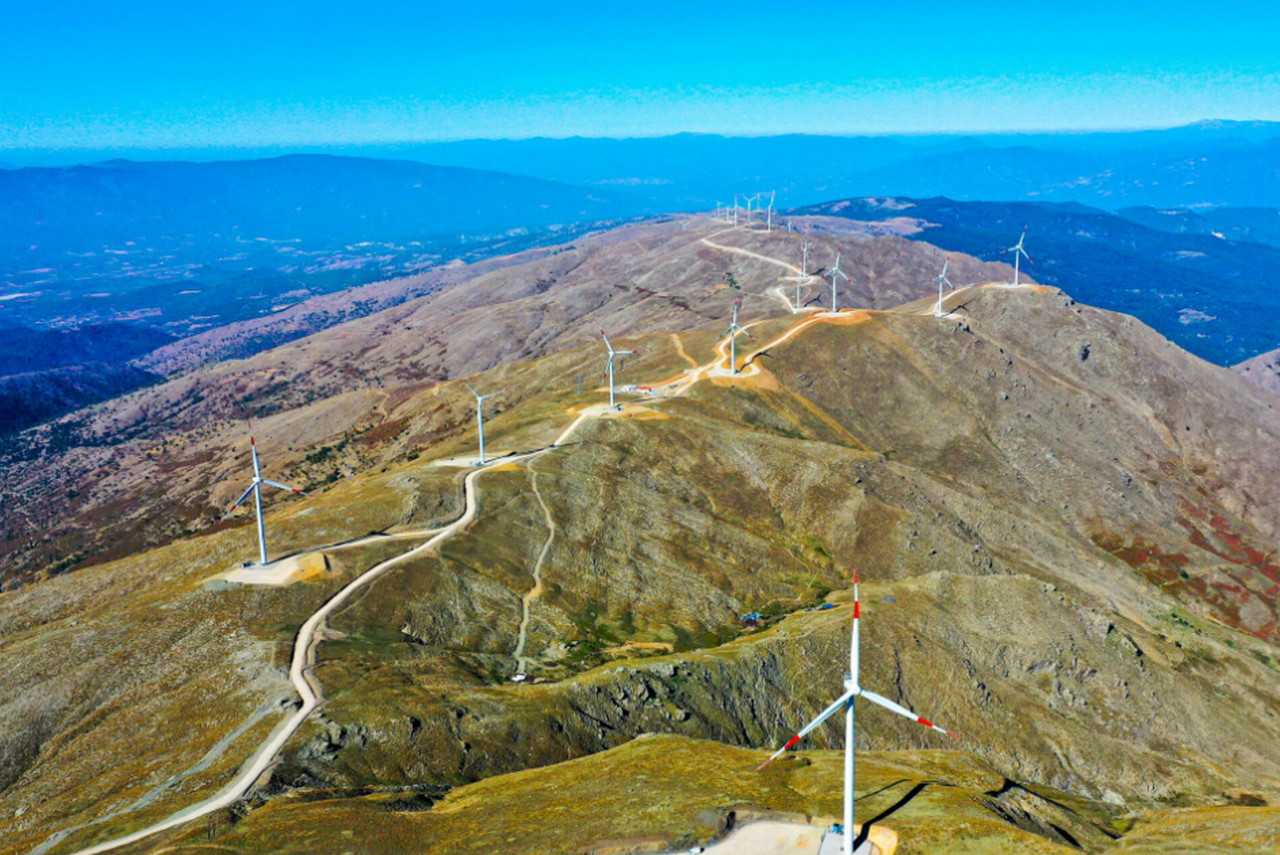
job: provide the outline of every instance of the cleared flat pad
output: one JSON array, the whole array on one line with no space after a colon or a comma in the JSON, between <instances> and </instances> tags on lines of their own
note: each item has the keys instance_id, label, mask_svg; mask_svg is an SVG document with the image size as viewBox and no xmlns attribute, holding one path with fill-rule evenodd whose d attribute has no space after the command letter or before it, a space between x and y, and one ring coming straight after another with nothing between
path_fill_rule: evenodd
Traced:
<instances>
[{"instance_id":1,"label":"cleared flat pad","mask_svg":"<svg viewBox=\"0 0 1280 855\"><path fill-rule=\"evenodd\" d=\"M735 829L722 840L708 847L705 851L708 855L819 855L824 832L820 827L772 821L762 821L743 825ZM838 847L831 851L838 852Z\"/></svg>"},{"instance_id":2,"label":"cleared flat pad","mask_svg":"<svg viewBox=\"0 0 1280 855\"><path fill-rule=\"evenodd\" d=\"M284 558L266 565L251 565L237 567L215 578L229 583L276 586L286 585L293 582L322 575L328 571L327 560L323 553L306 553Z\"/></svg>"},{"instance_id":3,"label":"cleared flat pad","mask_svg":"<svg viewBox=\"0 0 1280 855\"><path fill-rule=\"evenodd\" d=\"M841 855L844 835L832 832L827 832L822 839L819 855ZM855 851L855 855L889 855L889 853L883 853L879 847L872 845L871 840L866 840Z\"/></svg>"}]
</instances>

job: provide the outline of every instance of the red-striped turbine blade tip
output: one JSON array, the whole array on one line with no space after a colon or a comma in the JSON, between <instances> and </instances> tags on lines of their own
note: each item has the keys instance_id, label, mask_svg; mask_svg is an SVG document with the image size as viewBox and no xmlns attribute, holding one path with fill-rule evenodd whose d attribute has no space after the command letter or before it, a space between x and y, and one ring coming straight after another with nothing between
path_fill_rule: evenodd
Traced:
<instances>
[{"instance_id":1,"label":"red-striped turbine blade tip","mask_svg":"<svg viewBox=\"0 0 1280 855\"><path fill-rule=\"evenodd\" d=\"M922 717L918 717L917 722L927 727L934 727L933 723L926 719Z\"/></svg>"}]
</instances>

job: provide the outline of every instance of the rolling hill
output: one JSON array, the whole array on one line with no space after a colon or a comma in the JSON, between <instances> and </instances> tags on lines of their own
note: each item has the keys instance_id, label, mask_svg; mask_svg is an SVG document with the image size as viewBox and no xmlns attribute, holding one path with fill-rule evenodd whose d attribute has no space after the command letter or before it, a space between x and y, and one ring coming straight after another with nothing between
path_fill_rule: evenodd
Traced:
<instances>
[{"instance_id":1,"label":"rolling hill","mask_svg":"<svg viewBox=\"0 0 1280 855\"><path fill-rule=\"evenodd\" d=\"M1027 246L1034 262L1026 269L1041 282L1062 287L1085 302L1138 317L1187 350L1220 365L1231 365L1275 348L1280 341L1269 318L1280 309L1280 249L1255 242L1226 240L1209 234L1175 234L1079 204L970 202L941 198L918 199L877 197L831 201L790 211L797 216L835 217L852 221L857 232L875 227L982 258L999 259L1001 250L1014 243L1023 227L1029 228ZM806 227L832 229L834 224L810 222Z\"/></svg>"},{"instance_id":2,"label":"rolling hill","mask_svg":"<svg viewBox=\"0 0 1280 855\"><path fill-rule=\"evenodd\" d=\"M1008 268L955 257L956 289L937 318L926 278L944 251L896 236L841 236L855 309L835 315L790 309L777 294L803 236L728 230L706 220L623 228L234 363L216 364L60 422L67 444L40 458L45 473L106 470L97 480L34 482L36 461L6 460L5 480L28 491L5 502L34 516L56 506L59 520L20 537L83 550L83 566L50 575L36 551L6 547L10 589L0 595L0 832L5 850L66 855L160 820L222 789L299 702L286 668L306 619L372 566L385 570L323 623L306 677L325 701L288 740L266 780L232 805L119 851L522 851L563 853L703 843L740 811L829 816L835 801L837 727L817 731L810 748L759 776L751 767L830 700L847 660L849 566L863 571L865 681L964 735L960 748L879 709L859 716L860 796L917 852L1221 851L1274 848L1280 760L1276 747L1280 624L1280 484L1269 462L1280 452L1276 399L1237 373L1199 359L1132 317L1087 306L1053 286L1000 287ZM249 520L157 532L158 525L237 492L246 470L236 407L261 408L256 428L271 476L315 484L315 494L270 506L273 553L323 548L319 571L296 584L272 589L214 578L252 553ZM592 336L602 324L640 354L623 367L623 380L655 390L611 415L597 380L601 349ZM482 389L507 389L487 422L495 463L482 471L452 458L472 451L471 406L459 377ZM740 285L753 338L735 377L716 341L732 291L727 270ZM471 500L475 514L428 549L426 541ZM72 482L88 498L55 506ZM746 611L765 614L764 627L744 626ZM148 500L156 477L170 495ZM836 245L821 237L816 264Z\"/></svg>"},{"instance_id":3,"label":"rolling hill","mask_svg":"<svg viewBox=\"0 0 1280 855\"><path fill-rule=\"evenodd\" d=\"M428 387L503 363L595 341L602 326L621 336L658 328L673 332L719 329L732 303L726 272L757 296L748 297L747 316L777 316L790 311L781 297L765 293L776 285L793 293L792 269L703 242L724 226L701 221L686 230L677 222L620 228L543 254L522 265L482 265L483 272L444 289L242 360L218 363L14 437L0 460L8 499L26 504L26 514L5 519L0 537L7 578L24 578L47 567L125 553L216 522L230 496L236 456L242 453L246 419L288 414L282 475L299 466L292 478L315 485L366 462L369 451L358 437L381 422L396 388ZM887 308L928 292L929 272L943 256L938 249L884 236L847 245L843 269L857 274L845 297L863 304ZM799 259L799 235L727 232L751 252L770 251ZM953 269L956 283L992 278L1005 268L958 259ZM175 467L196 467L163 497L152 492L148 478ZM601 368L591 361L556 378L557 387L576 388L580 374L590 384ZM71 517L91 519L106 512L117 525L108 545L98 525L70 525ZM461 398L446 407L452 430L471 423ZM834 260L834 242L824 239L814 253L812 265ZM332 448L322 460L305 463L306 450L318 445ZM816 299L822 290L816 279L805 288L805 299ZM503 406L514 405L532 390L515 390Z\"/></svg>"}]
</instances>

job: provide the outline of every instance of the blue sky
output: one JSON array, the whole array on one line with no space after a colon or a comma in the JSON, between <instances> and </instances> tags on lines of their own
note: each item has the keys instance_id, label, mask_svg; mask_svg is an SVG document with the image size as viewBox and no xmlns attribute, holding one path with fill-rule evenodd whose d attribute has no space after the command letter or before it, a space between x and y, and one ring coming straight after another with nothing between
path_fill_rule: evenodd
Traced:
<instances>
[{"instance_id":1,"label":"blue sky","mask_svg":"<svg viewBox=\"0 0 1280 855\"><path fill-rule=\"evenodd\" d=\"M1016 3L910 2L877 3L689 2L394 2L390 0L214 2L0 0L0 149L305 145L544 135L635 136L690 131L753 135L789 132L865 133L1163 127L1210 117L1280 120L1280 2Z\"/></svg>"}]
</instances>

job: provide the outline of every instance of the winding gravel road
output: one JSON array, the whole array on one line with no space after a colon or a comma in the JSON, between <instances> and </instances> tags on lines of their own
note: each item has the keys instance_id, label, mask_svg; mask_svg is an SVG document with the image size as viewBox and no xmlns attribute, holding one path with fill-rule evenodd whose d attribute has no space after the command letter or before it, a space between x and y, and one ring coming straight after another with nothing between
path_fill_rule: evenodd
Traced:
<instances>
[{"instance_id":1,"label":"winding gravel road","mask_svg":"<svg viewBox=\"0 0 1280 855\"><path fill-rule=\"evenodd\" d=\"M277 760L282 748L324 700L323 689L313 673L326 620L358 593L391 570L413 558L429 553L474 521L478 508L477 480L488 470L497 466L525 462L563 445L586 420L608 414L606 404L584 408L549 447L499 458L473 470L463 480L465 510L456 520L442 528L418 532L371 536L328 547L340 549L393 538L431 536L425 542L400 555L377 564L339 590L308 618L296 634L289 674L290 680L302 701L294 713L280 723L250 757L233 780L212 796L189 806L156 823L132 833L70 853L74 855L96 855L123 847L228 807L244 797ZM524 655L530 604L541 589L540 569L555 536L555 524L545 503L538 494L550 531L535 568L535 586L524 598L519 640L515 655L523 674L526 662ZM717 358L707 364L688 368L674 394L679 395L707 376L733 376L728 366L727 339L716 346ZM761 371L753 362L754 357L814 324L836 318L826 313L813 315L750 354L739 378L757 376ZM704 238L703 243L720 250L748 255L800 273L794 265L747 250L718 244ZM71 829L63 829L33 851L44 852L61 841ZM777 294L790 307L783 294Z\"/></svg>"}]
</instances>

